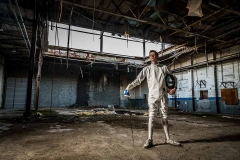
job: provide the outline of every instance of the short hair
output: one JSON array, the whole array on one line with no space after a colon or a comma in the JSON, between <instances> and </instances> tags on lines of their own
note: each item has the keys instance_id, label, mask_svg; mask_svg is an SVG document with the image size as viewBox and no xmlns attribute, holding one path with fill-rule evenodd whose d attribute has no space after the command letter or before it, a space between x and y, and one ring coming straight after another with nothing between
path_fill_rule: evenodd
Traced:
<instances>
[{"instance_id":1,"label":"short hair","mask_svg":"<svg viewBox=\"0 0 240 160\"><path fill-rule=\"evenodd\" d=\"M159 56L158 52L155 51L157 50L150 50L149 53L154 52L157 57Z\"/></svg>"}]
</instances>

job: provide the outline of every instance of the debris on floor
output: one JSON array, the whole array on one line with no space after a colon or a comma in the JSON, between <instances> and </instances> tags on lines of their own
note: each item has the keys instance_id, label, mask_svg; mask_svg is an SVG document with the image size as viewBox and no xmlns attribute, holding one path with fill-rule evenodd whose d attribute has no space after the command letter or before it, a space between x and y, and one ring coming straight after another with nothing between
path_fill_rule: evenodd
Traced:
<instances>
[{"instance_id":1,"label":"debris on floor","mask_svg":"<svg viewBox=\"0 0 240 160\"><path fill-rule=\"evenodd\" d=\"M240 119L240 117L235 116L237 117L233 116L222 116L222 118L235 119Z\"/></svg>"},{"instance_id":2,"label":"debris on floor","mask_svg":"<svg viewBox=\"0 0 240 160\"><path fill-rule=\"evenodd\" d=\"M90 116L105 115L114 115L117 113L115 111L111 111L104 109L100 110L102 109L96 109L98 110L95 109L93 110L78 110L78 113L76 114L81 115Z\"/></svg>"},{"instance_id":3,"label":"debris on floor","mask_svg":"<svg viewBox=\"0 0 240 160\"><path fill-rule=\"evenodd\" d=\"M147 111L146 114L145 112L143 116L149 116L149 113Z\"/></svg>"},{"instance_id":4,"label":"debris on floor","mask_svg":"<svg viewBox=\"0 0 240 160\"><path fill-rule=\"evenodd\" d=\"M108 108L96 108L89 110L77 110L77 114L80 115L90 116L105 115L115 115L117 114L115 110L114 105L108 105Z\"/></svg>"},{"instance_id":5,"label":"debris on floor","mask_svg":"<svg viewBox=\"0 0 240 160\"><path fill-rule=\"evenodd\" d=\"M4 131L10 130L9 129L11 125L12 127L12 124L8 123L6 123L0 122L0 133Z\"/></svg>"},{"instance_id":6,"label":"debris on floor","mask_svg":"<svg viewBox=\"0 0 240 160\"><path fill-rule=\"evenodd\" d=\"M39 112L37 112L36 115L39 116L43 116L43 114Z\"/></svg>"},{"instance_id":7,"label":"debris on floor","mask_svg":"<svg viewBox=\"0 0 240 160\"><path fill-rule=\"evenodd\" d=\"M64 129L64 126L58 125L54 125L56 126L51 126L49 131L48 129L47 132L53 133L60 132L72 131L74 129Z\"/></svg>"}]
</instances>

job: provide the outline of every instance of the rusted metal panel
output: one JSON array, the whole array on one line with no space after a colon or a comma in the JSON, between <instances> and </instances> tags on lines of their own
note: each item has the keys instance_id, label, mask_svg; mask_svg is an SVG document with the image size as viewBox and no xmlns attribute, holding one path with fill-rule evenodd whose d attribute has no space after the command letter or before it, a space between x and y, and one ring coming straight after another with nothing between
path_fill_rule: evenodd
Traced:
<instances>
[{"instance_id":1,"label":"rusted metal panel","mask_svg":"<svg viewBox=\"0 0 240 160\"><path fill-rule=\"evenodd\" d=\"M221 89L222 102L223 101L225 101L225 104L228 105L237 105L238 103L238 89L236 88L224 88L226 89Z\"/></svg>"},{"instance_id":2,"label":"rusted metal panel","mask_svg":"<svg viewBox=\"0 0 240 160\"><path fill-rule=\"evenodd\" d=\"M116 62L126 63L137 64L143 64L143 61L141 60L129 58L116 56L103 54L103 55L91 53L79 52L69 51L69 58L83 59L88 60L95 60L99 61ZM67 51L63 50L60 50L48 49L48 52L45 52L45 55L52 55L56 56L67 57Z\"/></svg>"}]
</instances>

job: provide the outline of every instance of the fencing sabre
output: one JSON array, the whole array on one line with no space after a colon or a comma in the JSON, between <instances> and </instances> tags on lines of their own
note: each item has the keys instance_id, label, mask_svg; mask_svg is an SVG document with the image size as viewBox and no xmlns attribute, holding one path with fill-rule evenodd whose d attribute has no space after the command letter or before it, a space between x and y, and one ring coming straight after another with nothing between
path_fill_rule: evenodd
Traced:
<instances>
[{"instance_id":1,"label":"fencing sabre","mask_svg":"<svg viewBox=\"0 0 240 160\"><path fill-rule=\"evenodd\" d=\"M130 112L130 109L131 105L129 97L130 97L130 94L128 90L124 90L124 96L127 97L129 105L128 110L129 108L129 113L131 125L131 129L132 137L133 147L135 147L134 144L133 129L133 124Z\"/></svg>"}]
</instances>

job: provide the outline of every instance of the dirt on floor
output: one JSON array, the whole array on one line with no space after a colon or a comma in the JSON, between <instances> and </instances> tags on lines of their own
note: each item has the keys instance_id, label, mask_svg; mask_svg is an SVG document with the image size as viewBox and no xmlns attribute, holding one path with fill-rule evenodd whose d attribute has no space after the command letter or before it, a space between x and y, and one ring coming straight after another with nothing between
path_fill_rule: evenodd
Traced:
<instances>
[{"instance_id":1,"label":"dirt on floor","mask_svg":"<svg viewBox=\"0 0 240 160\"><path fill-rule=\"evenodd\" d=\"M123 160L128 159L146 160L153 159L204 159L220 159L224 160L229 159L240 159L240 120L238 116L228 115L220 115L193 113L172 112L169 116L170 136L175 140L181 142L182 146L173 146L164 144L164 134L159 118L156 117L154 133L154 147L144 150L143 145L147 137L147 127L148 117L140 114L115 111L122 114L107 114L103 111L100 112L104 114L79 114L79 109L52 109L51 114L49 110L41 110L38 112L33 112L33 116L26 118L22 118L22 111L10 110L11 111L0 110L0 159L4 160L57 159L77 160L100 159L119 159Z\"/></svg>"}]
</instances>

